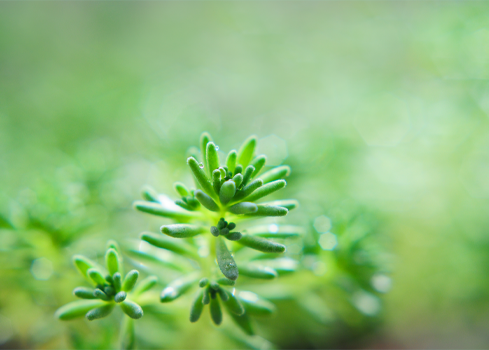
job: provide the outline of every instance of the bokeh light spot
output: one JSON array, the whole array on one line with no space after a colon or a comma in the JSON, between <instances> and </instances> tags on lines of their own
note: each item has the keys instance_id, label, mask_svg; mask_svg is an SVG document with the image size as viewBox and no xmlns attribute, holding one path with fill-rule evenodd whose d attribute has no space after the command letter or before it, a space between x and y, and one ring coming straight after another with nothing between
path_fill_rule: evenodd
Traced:
<instances>
[{"instance_id":1,"label":"bokeh light spot","mask_svg":"<svg viewBox=\"0 0 489 350\"><path fill-rule=\"evenodd\" d=\"M321 234L321 235L319 239L319 244L323 250L332 250L336 247L338 243L336 235L332 233L328 232Z\"/></svg>"},{"instance_id":2,"label":"bokeh light spot","mask_svg":"<svg viewBox=\"0 0 489 350\"><path fill-rule=\"evenodd\" d=\"M316 218L313 225L317 232L322 233L327 232L332 228L331 219L323 215Z\"/></svg>"},{"instance_id":3,"label":"bokeh light spot","mask_svg":"<svg viewBox=\"0 0 489 350\"><path fill-rule=\"evenodd\" d=\"M355 307L361 312L366 315L371 316L377 315L381 308L381 305L379 299L373 295L363 291L354 294L352 298L352 302Z\"/></svg>"},{"instance_id":4,"label":"bokeh light spot","mask_svg":"<svg viewBox=\"0 0 489 350\"><path fill-rule=\"evenodd\" d=\"M31 272L35 279L40 280L47 280L52 276L53 270L52 262L46 258L39 258L34 260L31 266Z\"/></svg>"},{"instance_id":5,"label":"bokeh light spot","mask_svg":"<svg viewBox=\"0 0 489 350\"><path fill-rule=\"evenodd\" d=\"M391 278L385 275L381 274L377 274L372 277L371 282L372 286L379 292L384 293L388 292L391 288L392 286L392 282Z\"/></svg>"}]
</instances>

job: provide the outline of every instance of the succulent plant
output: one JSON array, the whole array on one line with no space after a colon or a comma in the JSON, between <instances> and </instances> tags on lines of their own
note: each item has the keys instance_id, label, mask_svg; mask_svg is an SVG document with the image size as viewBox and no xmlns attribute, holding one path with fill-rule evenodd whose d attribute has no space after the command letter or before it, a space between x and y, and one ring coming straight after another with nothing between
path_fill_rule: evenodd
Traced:
<instances>
[{"instance_id":1,"label":"succulent plant","mask_svg":"<svg viewBox=\"0 0 489 350\"><path fill-rule=\"evenodd\" d=\"M122 348L132 348L134 344L134 326L131 319L140 319L143 315L143 309L137 302L144 294L156 284L157 280L156 276L150 276L138 283L139 271L131 270L123 278L123 265L119 247L115 241L109 241L105 257L105 269L93 261L81 255L74 255L73 260L74 264L79 272L92 286L92 288L78 287L73 290L73 295L81 299L67 304L57 310L55 316L61 320L70 320L84 316L90 321L106 317L111 314L117 304L127 317L124 321L121 334Z\"/></svg>"},{"instance_id":2,"label":"succulent plant","mask_svg":"<svg viewBox=\"0 0 489 350\"><path fill-rule=\"evenodd\" d=\"M195 287L197 290L190 308L190 322L197 322L207 304L214 324L220 325L222 321L222 307L247 335L254 334L250 317L268 315L274 312L275 306L269 301L252 292L239 290L237 283L243 276L264 281L274 279L281 274L295 271L298 263L287 257L279 257L287 248L281 241L301 235L304 231L301 227L289 225L285 226L274 224L258 225L260 219L271 217L282 217L298 206L298 202L292 199L261 202L263 198L287 186L284 178L290 174L290 167L286 165L273 167L265 171L266 155L255 155L257 138L252 136L245 140L239 150L231 150L223 162L219 157L218 148L208 133L203 133L200 140L200 155L189 156L187 163L195 181L194 189L178 181L174 186L178 198L173 201L146 186L142 194L145 201L136 201L133 206L139 211L173 220L175 223L162 225L159 233L143 232L140 238L151 245L177 254L197 264L197 268L184 269L182 275L164 288L160 296L161 303L172 302ZM149 260L151 255L140 251L131 251L140 258Z\"/></svg>"}]
</instances>

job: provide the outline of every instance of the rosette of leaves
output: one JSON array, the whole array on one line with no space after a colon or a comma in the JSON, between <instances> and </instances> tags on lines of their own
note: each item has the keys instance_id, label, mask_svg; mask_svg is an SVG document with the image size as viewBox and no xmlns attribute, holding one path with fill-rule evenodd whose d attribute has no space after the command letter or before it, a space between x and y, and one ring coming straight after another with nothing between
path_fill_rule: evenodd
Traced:
<instances>
[{"instance_id":1,"label":"rosette of leaves","mask_svg":"<svg viewBox=\"0 0 489 350\"><path fill-rule=\"evenodd\" d=\"M270 168L265 171L266 155L255 155L257 140L255 136L249 137L238 150L231 150L224 161L219 157L218 148L208 133L203 133L200 141L201 151L186 160L195 181L195 187L191 188L179 182L174 185L178 198L171 203L166 196L159 194L149 187L142 191L145 201L136 201L133 207L142 212L170 219L175 223L161 226L159 233L142 232L141 239L153 246L167 250L197 263L199 268L187 271L163 289L159 300L164 303L170 302L189 292L194 286L197 290L191 306L190 321L196 323L207 304L213 321L218 326L222 321L222 307L246 334L255 334L249 317L271 315L276 307L272 303L256 294L246 291L239 291L235 286L239 276L265 281L277 278L279 274L293 272L298 264L291 264L290 258L276 258L286 251L286 246L280 241L301 235L302 229L296 226L266 225L255 225L257 220L273 217L282 217L299 204L292 199L261 202L264 198L284 188L286 184L285 178L290 174L290 167L286 165ZM138 256L146 261L151 257L139 251Z\"/></svg>"},{"instance_id":2,"label":"rosette of leaves","mask_svg":"<svg viewBox=\"0 0 489 350\"><path fill-rule=\"evenodd\" d=\"M138 303L139 299L156 284L157 280L156 276L150 276L138 283L139 273L136 269L123 274L123 262L117 242L109 241L105 257L105 268L93 261L81 255L75 255L73 259L74 265L82 276L91 284L91 288L83 287L74 288L73 295L82 300L69 303L56 310L55 316L61 320L70 320L84 316L90 321L106 317L111 314L115 307L119 306L126 316L122 324L121 339L121 346L125 349L134 347L134 325L133 320L141 318L144 311Z\"/></svg>"}]
</instances>

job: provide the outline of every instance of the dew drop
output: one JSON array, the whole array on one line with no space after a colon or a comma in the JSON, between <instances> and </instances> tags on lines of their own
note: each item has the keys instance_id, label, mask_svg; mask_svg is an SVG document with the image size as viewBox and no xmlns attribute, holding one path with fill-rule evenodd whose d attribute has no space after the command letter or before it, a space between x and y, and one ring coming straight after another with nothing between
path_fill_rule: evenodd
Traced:
<instances>
[{"instance_id":1,"label":"dew drop","mask_svg":"<svg viewBox=\"0 0 489 350\"><path fill-rule=\"evenodd\" d=\"M216 152L217 151L219 150L219 146L217 144L215 147Z\"/></svg>"},{"instance_id":2,"label":"dew drop","mask_svg":"<svg viewBox=\"0 0 489 350\"><path fill-rule=\"evenodd\" d=\"M199 162L199 167L202 168L204 168L204 164L201 162L200 164Z\"/></svg>"}]
</instances>

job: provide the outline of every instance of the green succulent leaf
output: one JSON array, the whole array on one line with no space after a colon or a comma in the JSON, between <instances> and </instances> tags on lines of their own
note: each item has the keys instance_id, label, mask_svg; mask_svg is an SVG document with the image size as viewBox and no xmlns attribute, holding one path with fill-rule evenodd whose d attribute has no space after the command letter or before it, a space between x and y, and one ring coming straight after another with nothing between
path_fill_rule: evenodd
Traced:
<instances>
[{"instance_id":1,"label":"green succulent leaf","mask_svg":"<svg viewBox=\"0 0 489 350\"><path fill-rule=\"evenodd\" d=\"M75 266L80 273L84 277L91 282L92 282L91 278L88 275L88 270L97 266L94 262L87 258L81 255L74 255L73 258L73 262Z\"/></svg>"},{"instance_id":2,"label":"green succulent leaf","mask_svg":"<svg viewBox=\"0 0 489 350\"><path fill-rule=\"evenodd\" d=\"M203 289L199 290L191 306L190 317L190 322L197 322L199 319L202 313L204 306L202 299L203 301L204 290Z\"/></svg>"},{"instance_id":3,"label":"green succulent leaf","mask_svg":"<svg viewBox=\"0 0 489 350\"><path fill-rule=\"evenodd\" d=\"M136 303L130 300L127 299L119 304L122 310L125 314L133 319L138 319L142 317L144 313L143 312L142 308Z\"/></svg>"},{"instance_id":4,"label":"green succulent leaf","mask_svg":"<svg viewBox=\"0 0 489 350\"><path fill-rule=\"evenodd\" d=\"M156 234L148 232L143 232L141 235L141 240L145 241L154 246L172 251L178 254L182 254L191 258L198 259L199 257L196 248L185 242L181 241L177 241L168 238L160 234Z\"/></svg>"},{"instance_id":5,"label":"green succulent leaf","mask_svg":"<svg viewBox=\"0 0 489 350\"><path fill-rule=\"evenodd\" d=\"M73 290L73 294L77 297L83 299L96 299L96 297L94 295L94 290L92 289L82 287L78 287Z\"/></svg>"},{"instance_id":6,"label":"green succulent leaf","mask_svg":"<svg viewBox=\"0 0 489 350\"><path fill-rule=\"evenodd\" d=\"M282 179L290 175L291 169L289 166L285 165L283 166L279 166L272 169L266 172L261 175L260 176L264 183L268 183L279 179Z\"/></svg>"},{"instance_id":7,"label":"green succulent leaf","mask_svg":"<svg viewBox=\"0 0 489 350\"><path fill-rule=\"evenodd\" d=\"M247 216L262 216L277 217L284 216L288 214L288 209L278 206L271 206L267 205L259 204L256 211L248 214Z\"/></svg>"},{"instance_id":8,"label":"green succulent leaf","mask_svg":"<svg viewBox=\"0 0 489 350\"><path fill-rule=\"evenodd\" d=\"M210 196L215 198L216 196L212 185L204 170L201 168L199 164L195 158L189 157L191 158L188 158L187 162L197 182L205 193Z\"/></svg>"},{"instance_id":9,"label":"green succulent leaf","mask_svg":"<svg viewBox=\"0 0 489 350\"><path fill-rule=\"evenodd\" d=\"M197 217L199 216L195 213L191 212L178 211L164 207L160 204L151 202L143 201L135 201L133 205L135 209L145 213L164 217L176 220L185 222Z\"/></svg>"},{"instance_id":10,"label":"green succulent leaf","mask_svg":"<svg viewBox=\"0 0 489 350\"><path fill-rule=\"evenodd\" d=\"M253 316L264 317L272 315L276 310L276 308L274 304L267 300L254 293L246 291L243 291L238 294L238 298L241 302L246 310L246 313Z\"/></svg>"},{"instance_id":11,"label":"green succulent leaf","mask_svg":"<svg viewBox=\"0 0 489 350\"><path fill-rule=\"evenodd\" d=\"M277 277L278 273L273 269L269 267L255 264L240 264L239 269L240 274L241 274L248 277L260 279L273 279Z\"/></svg>"},{"instance_id":12,"label":"green succulent leaf","mask_svg":"<svg viewBox=\"0 0 489 350\"><path fill-rule=\"evenodd\" d=\"M232 180L235 182L236 188L239 188L242 183L243 179L243 175L241 174L238 174L234 175L234 176Z\"/></svg>"},{"instance_id":13,"label":"green succulent leaf","mask_svg":"<svg viewBox=\"0 0 489 350\"><path fill-rule=\"evenodd\" d=\"M142 190L141 194L143 199L148 200L146 201L154 202L158 203L158 194L153 188L149 186L145 186Z\"/></svg>"},{"instance_id":14,"label":"green succulent leaf","mask_svg":"<svg viewBox=\"0 0 489 350\"><path fill-rule=\"evenodd\" d=\"M253 173L252 172L252 177L256 177L260 172L265 165L266 163L266 159L267 159L265 155L261 155L256 157L255 157L251 163L251 164L255 169Z\"/></svg>"},{"instance_id":15,"label":"green succulent leaf","mask_svg":"<svg viewBox=\"0 0 489 350\"><path fill-rule=\"evenodd\" d=\"M263 185L263 180L261 179L256 179L241 189L236 195L233 199L234 201L238 201L249 196L250 195L257 189Z\"/></svg>"},{"instance_id":16,"label":"green succulent leaf","mask_svg":"<svg viewBox=\"0 0 489 350\"><path fill-rule=\"evenodd\" d=\"M235 169L237 164L237 151L235 150L231 150L228 154L226 160L226 165L229 171L234 174Z\"/></svg>"},{"instance_id":17,"label":"green succulent leaf","mask_svg":"<svg viewBox=\"0 0 489 350\"><path fill-rule=\"evenodd\" d=\"M189 191L187 187L182 183L178 182L177 181L174 185L174 188L177 193L182 197L185 197L189 195Z\"/></svg>"},{"instance_id":18,"label":"green succulent leaf","mask_svg":"<svg viewBox=\"0 0 489 350\"><path fill-rule=\"evenodd\" d=\"M243 306L240 301L236 298L236 296L223 288L220 289L224 292L223 293L227 295L227 300L222 300L226 302L224 304L229 311L234 314L238 315L242 315L246 312Z\"/></svg>"},{"instance_id":19,"label":"green succulent leaf","mask_svg":"<svg viewBox=\"0 0 489 350\"><path fill-rule=\"evenodd\" d=\"M152 254L151 254L137 250L132 250L132 249L127 251L128 255L144 263L153 263L160 266L182 272L184 272L187 270L185 268L170 261L164 260Z\"/></svg>"},{"instance_id":20,"label":"green succulent leaf","mask_svg":"<svg viewBox=\"0 0 489 350\"><path fill-rule=\"evenodd\" d=\"M133 295L137 296L142 294L149 290L155 286L158 280L159 279L155 276L148 276L148 277L141 281L136 287L133 292Z\"/></svg>"},{"instance_id":21,"label":"green succulent leaf","mask_svg":"<svg viewBox=\"0 0 489 350\"><path fill-rule=\"evenodd\" d=\"M211 296L210 303L210 312L212 321L218 326L222 323L222 312L219 301L216 297L212 298Z\"/></svg>"},{"instance_id":22,"label":"green succulent leaf","mask_svg":"<svg viewBox=\"0 0 489 350\"><path fill-rule=\"evenodd\" d=\"M214 170L218 169L220 164L219 161L219 156L217 151L216 146L213 142L208 142L206 148L206 156L207 164L209 171L210 174L212 174Z\"/></svg>"},{"instance_id":23,"label":"green succulent leaf","mask_svg":"<svg viewBox=\"0 0 489 350\"><path fill-rule=\"evenodd\" d=\"M116 251L112 248L111 248L107 250L105 258L106 259L106 263L107 271L108 269L110 275L112 275L119 271L119 257Z\"/></svg>"},{"instance_id":24,"label":"green succulent leaf","mask_svg":"<svg viewBox=\"0 0 489 350\"><path fill-rule=\"evenodd\" d=\"M201 134L200 141L201 151L202 157L202 161L205 163L207 163L207 144L212 141L212 138L210 134L206 132L205 132ZM208 169L206 165L205 164L205 168L206 170L208 175L212 174L211 173Z\"/></svg>"},{"instance_id":25,"label":"green succulent leaf","mask_svg":"<svg viewBox=\"0 0 489 350\"><path fill-rule=\"evenodd\" d=\"M231 201L231 200L234 196L236 192L236 185L234 181L233 180L229 180L225 182L224 182L220 189L219 195L220 199L220 202L224 205Z\"/></svg>"},{"instance_id":26,"label":"green succulent leaf","mask_svg":"<svg viewBox=\"0 0 489 350\"><path fill-rule=\"evenodd\" d=\"M196 282L199 278L199 273L192 273L192 274L184 276L170 283L162 292L160 296L160 302L169 302L174 300L181 296L189 290Z\"/></svg>"},{"instance_id":27,"label":"green succulent leaf","mask_svg":"<svg viewBox=\"0 0 489 350\"><path fill-rule=\"evenodd\" d=\"M244 198L244 199L248 201L253 202L271 194L285 187L287 185L286 184L285 180L277 180L272 182L271 182L264 185L258 188L254 191L248 196Z\"/></svg>"},{"instance_id":28,"label":"green succulent leaf","mask_svg":"<svg viewBox=\"0 0 489 350\"><path fill-rule=\"evenodd\" d=\"M219 267L221 271L227 279L234 280L238 279L239 272L236 264L232 256L227 247L225 241L220 237L216 237L216 255Z\"/></svg>"},{"instance_id":29,"label":"green succulent leaf","mask_svg":"<svg viewBox=\"0 0 489 350\"><path fill-rule=\"evenodd\" d=\"M87 272L88 275L95 285L104 285L106 281L103 275L98 269L94 268L90 268Z\"/></svg>"},{"instance_id":30,"label":"green succulent leaf","mask_svg":"<svg viewBox=\"0 0 489 350\"><path fill-rule=\"evenodd\" d=\"M160 227L161 232L165 234L174 238L187 238L195 236L202 233L206 231L206 228L202 226L189 224L173 224L171 225L164 225Z\"/></svg>"},{"instance_id":31,"label":"green succulent leaf","mask_svg":"<svg viewBox=\"0 0 489 350\"><path fill-rule=\"evenodd\" d=\"M234 214L250 214L255 212L259 209L258 208L256 204L251 202L240 202L228 208L228 212L229 211Z\"/></svg>"},{"instance_id":32,"label":"green succulent leaf","mask_svg":"<svg viewBox=\"0 0 489 350\"><path fill-rule=\"evenodd\" d=\"M56 317L61 320L69 320L80 317L84 316L87 312L95 308L101 307L107 304L106 302L96 299L98 300L81 300L72 302L65 305L60 308L56 311L55 316Z\"/></svg>"},{"instance_id":33,"label":"green succulent leaf","mask_svg":"<svg viewBox=\"0 0 489 350\"><path fill-rule=\"evenodd\" d=\"M244 141L238 152L238 164L240 164L244 167L245 167L249 164L253 157L255 149L257 142L257 138L254 134Z\"/></svg>"},{"instance_id":34,"label":"green succulent leaf","mask_svg":"<svg viewBox=\"0 0 489 350\"><path fill-rule=\"evenodd\" d=\"M124 291L120 291L122 292L119 292L115 295L114 300L116 303L120 303L124 301L126 299L127 295L128 294Z\"/></svg>"},{"instance_id":35,"label":"green succulent leaf","mask_svg":"<svg viewBox=\"0 0 489 350\"><path fill-rule=\"evenodd\" d=\"M240 240L236 241L240 244L259 251L267 253L281 253L285 252L286 247L281 244L267 240L263 238L247 234L242 236Z\"/></svg>"},{"instance_id":36,"label":"green succulent leaf","mask_svg":"<svg viewBox=\"0 0 489 350\"><path fill-rule=\"evenodd\" d=\"M97 319L103 318L109 315L112 311L114 307L114 306L113 302L109 304L105 305L91 310L86 313L86 316L87 320L91 321Z\"/></svg>"},{"instance_id":37,"label":"green succulent leaf","mask_svg":"<svg viewBox=\"0 0 489 350\"><path fill-rule=\"evenodd\" d=\"M114 286L116 291L117 292L121 291L122 287L122 277L121 273L118 272L114 274L113 277Z\"/></svg>"},{"instance_id":38,"label":"green succulent leaf","mask_svg":"<svg viewBox=\"0 0 489 350\"><path fill-rule=\"evenodd\" d=\"M129 292L133 289L137 282L139 276L139 272L136 270L130 270L126 275L122 284L122 291Z\"/></svg>"},{"instance_id":39,"label":"green succulent leaf","mask_svg":"<svg viewBox=\"0 0 489 350\"><path fill-rule=\"evenodd\" d=\"M219 207L213 199L201 190L196 190L195 192L195 196L200 203L206 208L211 211L217 212L221 209Z\"/></svg>"}]
</instances>

